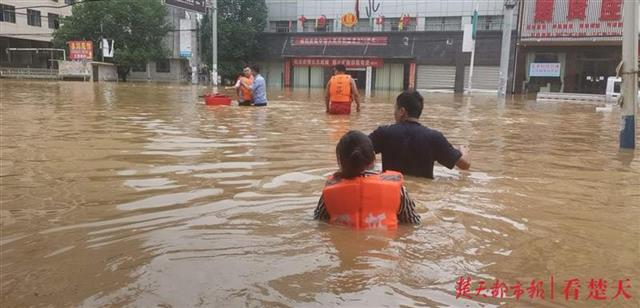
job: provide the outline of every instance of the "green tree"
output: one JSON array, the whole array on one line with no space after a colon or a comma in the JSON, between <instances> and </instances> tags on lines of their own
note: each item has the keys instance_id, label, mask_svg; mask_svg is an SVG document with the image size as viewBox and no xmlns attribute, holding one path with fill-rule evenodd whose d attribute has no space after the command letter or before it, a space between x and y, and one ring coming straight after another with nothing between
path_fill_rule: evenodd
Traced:
<instances>
[{"instance_id":1,"label":"green tree","mask_svg":"<svg viewBox=\"0 0 640 308\"><path fill-rule=\"evenodd\" d=\"M164 57L167 53L163 46L163 39L171 28L166 18L167 12L160 0L110 0L76 4L72 9L72 15L63 19L61 27L55 31L53 44L64 49L68 40L92 40L94 45L94 55L98 55L99 45L101 37L115 40L114 56L113 61L117 66L119 77L125 80L132 66L141 64L156 59Z\"/></svg>"},{"instance_id":2,"label":"green tree","mask_svg":"<svg viewBox=\"0 0 640 308\"><path fill-rule=\"evenodd\" d=\"M218 0L217 30L218 42L218 73L224 78L235 79L235 75L241 71L243 65L250 64L256 60L261 48L258 43L259 36L265 29L267 17L267 8L264 0ZM212 58L211 25L211 17L208 12L204 17L200 26L203 62L211 67Z\"/></svg>"}]
</instances>

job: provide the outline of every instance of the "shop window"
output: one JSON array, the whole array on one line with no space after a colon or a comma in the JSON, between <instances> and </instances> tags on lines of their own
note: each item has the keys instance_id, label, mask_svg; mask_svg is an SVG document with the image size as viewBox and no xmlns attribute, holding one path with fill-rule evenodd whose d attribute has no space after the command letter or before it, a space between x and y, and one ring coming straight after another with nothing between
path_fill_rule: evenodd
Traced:
<instances>
[{"instance_id":1,"label":"shop window","mask_svg":"<svg viewBox=\"0 0 640 308\"><path fill-rule=\"evenodd\" d=\"M296 32L296 28L297 24L295 21L270 21L269 24L269 31L272 32L283 33L292 32Z\"/></svg>"},{"instance_id":2,"label":"shop window","mask_svg":"<svg viewBox=\"0 0 640 308\"><path fill-rule=\"evenodd\" d=\"M34 26L41 27L41 12L37 10L35 10L27 9L27 24L31 26Z\"/></svg>"},{"instance_id":3,"label":"shop window","mask_svg":"<svg viewBox=\"0 0 640 308\"><path fill-rule=\"evenodd\" d=\"M132 71L135 72L146 72L147 70L147 64L145 63L137 63L132 66Z\"/></svg>"},{"instance_id":4,"label":"shop window","mask_svg":"<svg viewBox=\"0 0 640 308\"><path fill-rule=\"evenodd\" d=\"M537 63L558 63L559 61L557 53L536 53L534 62Z\"/></svg>"},{"instance_id":5,"label":"shop window","mask_svg":"<svg viewBox=\"0 0 640 308\"><path fill-rule=\"evenodd\" d=\"M501 16L479 16L478 21L478 29L481 30L500 30L502 29L503 17Z\"/></svg>"},{"instance_id":6,"label":"shop window","mask_svg":"<svg viewBox=\"0 0 640 308\"><path fill-rule=\"evenodd\" d=\"M164 60L160 60L156 61L156 72L159 73L170 73L170 60L168 59L162 59Z\"/></svg>"},{"instance_id":7,"label":"shop window","mask_svg":"<svg viewBox=\"0 0 640 308\"><path fill-rule=\"evenodd\" d=\"M58 29L59 27L59 15L51 13L48 13L48 27L51 29Z\"/></svg>"},{"instance_id":8,"label":"shop window","mask_svg":"<svg viewBox=\"0 0 640 308\"><path fill-rule=\"evenodd\" d=\"M462 28L462 17L427 17L426 20L425 27L426 31L460 31Z\"/></svg>"},{"instance_id":9,"label":"shop window","mask_svg":"<svg viewBox=\"0 0 640 308\"><path fill-rule=\"evenodd\" d=\"M15 8L15 6L0 4L0 22L3 22L16 23Z\"/></svg>"}]
</instances>

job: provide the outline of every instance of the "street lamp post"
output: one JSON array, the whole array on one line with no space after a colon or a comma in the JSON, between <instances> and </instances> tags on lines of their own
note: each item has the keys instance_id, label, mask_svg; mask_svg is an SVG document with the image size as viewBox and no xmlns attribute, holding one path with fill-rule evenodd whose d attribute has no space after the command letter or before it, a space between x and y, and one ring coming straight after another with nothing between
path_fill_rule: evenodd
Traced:
<instances>
[{"instance_id":1,"label":"street lamp post","mask_svg":"<svg viewBox=\"0 0 640 308\"><path fill-rule=\"evenodd\" d=\"M211 38L212 40L212 63L211 80L214 87L217 87L218 83L218 68L217 57L218 59L217 50L217 0L212 0L211 12L212 34Z\"/></svg>"}]
</instances>

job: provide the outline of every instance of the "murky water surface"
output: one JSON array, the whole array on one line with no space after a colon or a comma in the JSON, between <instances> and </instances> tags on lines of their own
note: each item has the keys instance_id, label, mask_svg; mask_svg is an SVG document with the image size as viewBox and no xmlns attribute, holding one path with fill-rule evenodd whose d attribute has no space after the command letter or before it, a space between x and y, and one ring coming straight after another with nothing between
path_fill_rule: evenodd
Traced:
<instances>
[{"instance_id":1,"label":"murky water surface","mask_svg":"<svg viewBox=\"0 0 640 308\"><path fill-rule=\"evenodd\" d=\"M0 81L1 103L1 274L2 306L98 306L103 305L192 307L285 306L586 306L638 307L640 295L640 154L618 153L619 111L596 113L594 104L539 104L520 100L498 103L492 94L459 99L447 94L427 94L423 123L444 132L452 143L470 145L473 169L465 173L437 166L435 181L410 177L405 181L423 219L421 227L402 227L396 233L358 232L328 226L311 219L326 176L336 169L334 149L340 135L352 128L367 132L392 121L393 96L381 94L365 102L361 115L337 116L325 115L321 92L270 92L269 108L210 107L196 103L204 88L175 85ZM530 299L527 292L516 300L510 290L503 299L475 296L470 299L456 299L456 280L461 276L472 277L472 294L478 281L485 280L488 288L498 279L510 286L521 283L525 289L534 279L544 281L547 297ZM588 298L590 278L608 280L607 299L601 303ZM565 280L580 279L579 301L564 301ZM629 278L631 299L614 298L619 281ZM555 283L553 300L549 287L552 276Z\"/></svg>"}]
</instances>

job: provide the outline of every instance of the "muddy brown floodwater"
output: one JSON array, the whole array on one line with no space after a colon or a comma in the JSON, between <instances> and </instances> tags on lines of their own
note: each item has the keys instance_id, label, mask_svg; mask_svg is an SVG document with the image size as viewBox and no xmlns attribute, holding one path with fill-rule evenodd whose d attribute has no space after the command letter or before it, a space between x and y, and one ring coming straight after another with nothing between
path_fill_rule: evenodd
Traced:
<instances>
[{"instance_id":1,"label":"muddy brown floodwater","mask_svg":"<svg viewBox=\"0 0 640 308\"><path fill-rule=\"evenodd\" d=\"M359 232L328 226L311 219L326 176L336 169L334 150L340 135L352 128L367 132L392 121L393 94L379 94L364 103L361 113L348 116L325 115L321 91L269 92L270 105L266 108L212 107L196 103L205 89L190 86L128 83L34 82L4 80L0 81L1 149L1 307L52 306L226 307L323 306L511 306L581 306L638 307L640 294L640 154L618 152L619 111L596 113L594 105L570 103L557 104L518 100L499 103L492 94L459 99L449 94L427 94L422 122L445 133L452 143L469 145L472 155L472 171L462 172L436 166L436 180L408 177L405 182L423 220L421 227L401 226L395 233ZM474 295L482 280L488 289L498 280L510 287L504 296ZM607 280L606 300L589 299L589 280ZM471 298L455 298L459 277L471 277ZM564 298L565 281L576 278L580 286L578 300ZM527 294L532 281L543 281L544 299ZM521 283L524 295L515 298L516 283ZM619 280L630 297L618 293Z\"/></svg>"}]
</instances>

